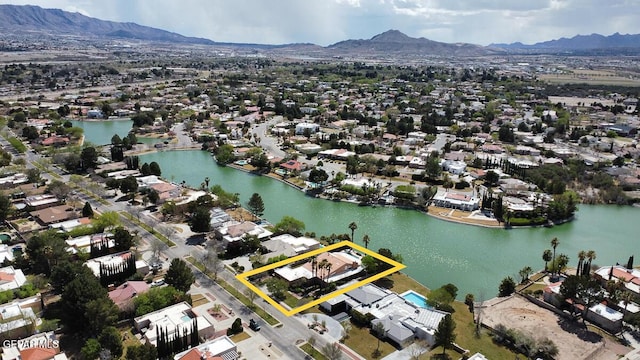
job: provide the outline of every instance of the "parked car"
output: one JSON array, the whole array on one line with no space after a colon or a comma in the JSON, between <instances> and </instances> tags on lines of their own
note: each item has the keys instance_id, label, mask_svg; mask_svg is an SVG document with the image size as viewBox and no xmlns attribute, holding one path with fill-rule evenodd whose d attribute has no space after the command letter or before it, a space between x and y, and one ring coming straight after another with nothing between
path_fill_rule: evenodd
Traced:
<instances>
[{"instance_id":1,"label":"parked car","mask_svg":"<svg viewBox=\"0 0 640 360\"><path fill-rule=\"evenodd\" d=\"M258 331L260 330L260 326L254 319L250 319L249 325L250 329L255 330L253 331Z\"/></svg>"},{"instance_id":2,"label":"parked car","mask_svg":"<svg viewBox=\"0 0 640 360\"><path fill-rule=\"evenodd\" d=\"M152 287L156 287L164 285L165 283L164 279L160 279L153 281L150 286Z\"/></svg>"}]
</instances>

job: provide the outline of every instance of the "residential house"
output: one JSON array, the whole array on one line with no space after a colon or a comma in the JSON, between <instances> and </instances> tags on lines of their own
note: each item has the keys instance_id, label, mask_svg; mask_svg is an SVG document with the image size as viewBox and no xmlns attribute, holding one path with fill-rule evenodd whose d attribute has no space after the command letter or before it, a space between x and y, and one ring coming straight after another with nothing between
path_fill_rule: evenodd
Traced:
<instances>
[{"instance_id":1,"label":"residential house","mask_svg":"<svg viewBox=\"0 0 640 360\"><path fill-rule=\"evenodd\" d=\"M45 146L49 146L60 147L68 145L70 141L70 139L71 138L62 136L54 135L55 136L50 136L45 138L41 138L38 142L40 145Z\"/></svg>"},{"instance_id":2,"label":"residential house","mask_svg":"<svg viewBox=\"0 0 640 360\"><path fill-rule=\"evenodd\" d=\"M302 283L308 280L316 279L325 283L330 283L351 278L357 275L364 270L361 264L361 258L352 251L346 251L321 253L301 266L289 266L276 269L274 273L291 284L297 284Z\"/></svg>"},{"instance_id":3,"label":"residential house","mask_svg":"<svg viewBox=\"0 0 640 360\"><path fill-rule=\"evenodd\" d=\"M37 318L36 313L41 311L41 302L40 295L24 299L17 300L10 303L0 305L0 340L17 339L27 337L32 335L36 329Z\"/></svg>"},{"instance_id":4,"label":"residential house","mask_svg":"<svg viewBox=\"0 0 640 360\"><path fill-rule=\"evenodd\" d=\"M593 323L606 330L614 334L620 332L622 329L623 314L601 303L592 306L586 311L585 318Z\"/></svg>"},{"instance_id":5,"label":"residential house","mask_svg":"<svg viewBox=\"0 0 640 360\"><path fill-rule=\"evenodd\" d=\"M136 296L143 293L147 292L150 288L148 284L144 281L127 281L121 285L110 291L109 290L108 296L116 305L122 312L132 312L135 310L133 301Z\"/></svg>"},{"instance_id":6,"label":"residential house","mask_svg":"<svg viewBox=\"0 0 640 360\"><path fill-rule=\"evenodd\" d=\"M24 202L27 207L32 210L38 210L60 204L60 200L54 195L50 194L41 194L39 195L29 196L25 198Z\"/></svg>"},{"instance_id":7,"label":"residential house","mask_svg":"<svg viewBox=\"0 0 640 360\"><path fill-rule=\"evenodd\" d=\"M439 192L433 197L433 201L434 205L440 207L457 209L465 211L471 211L479 209L480 199L466 194L451 192Z\"/></svg>"},{"instance_id":8,"label":"residential house","mask_svg":"<svg viewBox=\"0 0 640 360\"><path fill-rule=\"evenodd\" d=\"M117 266L127 261L130 257L135 255L132 252L128 251L117 253L91 259L84 264L91 269L95 276L99 278L100 276L100 266ZM149 272L149 266L146 261L142 260L135 260L136 269L137 273L146 274Z\"/></svg>"},{"instance_id":9,"label":"residential house","mask_svg":"<svg viewBox=\"0 0 640 360\"><path fill-rule=\"evenodd\" d=\"M174 360L236 360L240 358L236 345L228 336L224 335L199 345L198 346L185 351L174 356Z\"/></svg>"},{"instance_id":10,"label":"residential house","mask_svg":"<svg viewBox=\"0 0 640 360\"><path fill-rule=\"evenodd\" d=\"M58 206L50 207L35 211L30 212L30 215L35 218L38 223L43 226L46 226L71 219L77 218L76 212L70 207L66 205L62 205Z\"/></svg>"},{"instance_id":11,"label":"residential house","mask_svg":"<svg viewBox=\"0 0 640 360\"><path fill-rule=\"evenodd\" d=\"M21 269L16 269L12 266L8 266L0 269L0 291L13 290L18 288L22 286L26 283L26 278L24 274Z\"/></svg>"},{"instance_id":12,"label":"residential house","mask_svg":"<svg viewBox=\"0 0 640 360\"><path fill-rule=\"evenodd\" d=\"M298 255L310 251L315 250L320 248L320 243L314 239L306 237L295 237L289 234L282 234L263 242L262 245L271 252L265 255L266 258L284 255L290 257Z\"/></svg>"},{"instance_id":13,"label":"residential house","mask_svg":"<svg viewBox=\"0 0 640 360\"><path fill-rule=\"evenodd\" d=\"M216 235L224 241L227 246L241 241L246 236L255 236L261 241L268 238L273 234L269 230L250 221L246 221L239 223L235 222L227 226L224 226L216 230Z\"/></svg>"},{"instance_id":14,"label":"residential house","mask_svg":"<svg viewBox=\"0 0 640 360\"><path fill-rule=\"evenodd\" d=\"M162 329L170 339L177 330L182 333L189 332L195 322L200 337L207 339L214 335L215 331L213 324L203 316L199 316L194 313L191 306L185 302L181 302L145 315L134 318L134 327L143 334L144 341L155 346L157 345L158 329Z\"/></svg>"},{"instance_id":15,"label":"residential house","mask_svg":"<svg viewBox=\"0 0 640 360\"><path fill-rule=\"evenodd\" d=\"M2 360L67 360L66 354L60 350L60 343L56 335L52 332L46 332L44 333L39 333L29 337L18 340L14 346L8 346L13 344L9 343L2 347Z\"/></svg>"},{"instance_id":16,"label":"residential house","mask_svg":"<svg viewBox=\"0 0 640 360\"><path fill-rule=\"evenodd\" d=\"M108 244L109 249L115 247L115 242L112 238L112 233L100 233L96 234L87 235L65 240L65 241L68 246L67 251L73 254L82 253L89 254L91 251L91 245L94 244L104 243Z\"/></svg>"}]
</instances>

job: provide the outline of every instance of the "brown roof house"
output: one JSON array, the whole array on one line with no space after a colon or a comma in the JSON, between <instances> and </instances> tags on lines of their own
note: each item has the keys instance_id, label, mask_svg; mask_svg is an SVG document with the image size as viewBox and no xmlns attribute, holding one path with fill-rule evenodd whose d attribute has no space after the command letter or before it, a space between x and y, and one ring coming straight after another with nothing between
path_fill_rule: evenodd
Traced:
<instances>
[{"instance_id":1,"label":"brown roof house","mask_svg":"<svg viewBox=\"0 0 640 360\"><path fill-rule=\"evenodd\" d=\"M150 288L148 284L144 281L128 281L108 292L109 299L110 298L122 312L134 312L134 306L133 299L139 294L147 292Z\"/></svg>"}]
</instances>

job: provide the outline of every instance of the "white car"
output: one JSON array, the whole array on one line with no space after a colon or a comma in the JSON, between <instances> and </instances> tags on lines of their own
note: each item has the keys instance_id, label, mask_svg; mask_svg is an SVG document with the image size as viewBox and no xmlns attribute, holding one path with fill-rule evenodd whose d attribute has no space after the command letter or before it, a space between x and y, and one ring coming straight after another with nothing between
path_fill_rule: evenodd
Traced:
<instances>
[{"instance_id":1,"label":"white car","mask_svg":"<svg viewBox=\"0 0 640 360\"><path fill-rule=\"evenodd\" d=\"M165 283L164 279L160 279L153 281L150 286L152 287L156 287L164 285Z\"/></svg>"}]
</instances>

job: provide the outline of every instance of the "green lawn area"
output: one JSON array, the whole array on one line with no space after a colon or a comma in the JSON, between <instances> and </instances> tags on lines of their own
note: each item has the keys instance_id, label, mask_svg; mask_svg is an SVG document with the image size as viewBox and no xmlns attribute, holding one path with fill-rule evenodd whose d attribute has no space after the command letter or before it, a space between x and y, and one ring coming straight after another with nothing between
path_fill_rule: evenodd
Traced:
<instances>
[{"instance_id":1,"label":"green lawn area","mask_svg":"<svg viewBox=\"0 0 640 360\"><path fill-rule=\"evenodd\" d=\"M14 137L9 137L7 140L16 150L17 151L21 153L25 153L27 148L26 147L18 138Z\"/></svg>"},{"instance_id":2,"label":"green lawn area","mask_svg":"<svg viewBox=\"0 0 640 360\"><path fill-rule=\"evenodd\" d=\"M314 359L319 360L324 360L327 358L326 357L308 343L304 343L300 348Z\"/></svg>"},{"instance_id":3,"label":"green lawn area","mask_svg":"<svg viewBox=\"0 0 640 360\"><path fill-rule=\"evenodd\" d=\"M237 343L250 338L252 337L246 332L244 331L230 337L231 340L235 343Z\"/></svg>"},{"instance_id":4,"label":"green lawn area","mask_svg":"<svg viewBox=\"0 0 640 360\"><path fill-rule=\"evenodd\" d=\"M360 327L353 325L348 334L348 338L345 339L344 344L362 356L368 359L374 359L373 354L378 346L378 338L371 334L369 327ZM396 351L396 348L387 342L380 340L379 343L380 356L376 358L382 358L395 351Z\"/></svg>"}]
</instances>

